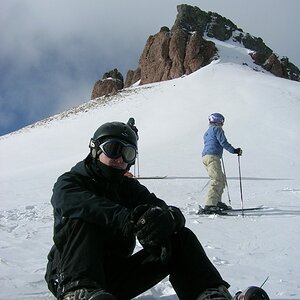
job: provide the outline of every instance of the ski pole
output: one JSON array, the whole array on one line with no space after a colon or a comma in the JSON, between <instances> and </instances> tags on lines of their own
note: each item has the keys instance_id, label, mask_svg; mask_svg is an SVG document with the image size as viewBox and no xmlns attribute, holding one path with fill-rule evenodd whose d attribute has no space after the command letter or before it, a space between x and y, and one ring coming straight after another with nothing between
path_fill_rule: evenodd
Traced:
<instances>
[{"instance_id":1,"label":"ski pole","mask_svg":"<svg viewBox=\"0 0 300 300\"><path fill-rule=\"evenodd\" d=\"M137 169L138 177L140 177L140 167L139 156L137 153Z\"/></svg>"},{"instance_id":2,"label":"ski pole","mask_svg":"<svg viewBox=\"0 0 300 300\"><path fill-rule=\"evenodd\" d=\"M210 182L210 178L203 187L200 192L201 194L203 192L206 187L207 187Z\"/></svg>"},{"instance_id":3,"label":"ski pole","mask_svg":"<svg viewBox=\"0 0 300 300\"><path fill-rule=\"evenodd\" d=\"M231 201L229 191L227 180L227 178L225 168L223 157L221 158L223 170L225 178L225 185L227 190L228 200L230 205L231 205Z\"/></svg>"},{"instance_id":4,"label":"ski pole","mask_svg":"<svg viewBox=\"0 0 300 300\"><path fill-rule=\"evenodd\" d=\"M238 155L238 159L239 175L240 191L241 199L242 213L243 218L244 216L244 208L243 197L242 186L241 171L240 155Z\"/></svg>"},{"instance_id":5,"label":"ski pole","mask_svg":"<svg viewBox=\"0 0 300 300\"><path fill-rule=\"evenodd\" d=\"M210 182L210 178L202 188L200 192L200 195L204 190L209 184ZM199 207L198 213L200 214L200 213L203 209L200 204Z\"/></svg>"},{"instance_id":6,"label":"ski pole","mask_svg":"<svg viewBox=\"0 0 300 300\"><path fill-rule=\"evenodd\" d=\"M137 152L136 159L136 163L134 165L134 177L140 177L139 162L139 157Z\"/></svg>"},{"instance_id":7,"label":"ski pole","mask_svg":"<svg viewBox=\"0 0 300 300\"><path fill-rule=\"evenodd\" d=\"M136 159L136 163L134 165L134 177L140 177L139 170L139 160L138 155L137 153Z\"/></svg>"},{"instance_id":8,"label":"ski pole","mask_svg":"<svg viewBox=\"0 0 300 300\"><path fill-rule=\"evenodd\" d=\"M262 288L269 278L269 276L267 276L267 277L263 283L261 284L260 288Z\"/></svg>"},{"instance_id":9,"label":"ski pole","mask_svg":"<svg viewBox=\"0 0 300 300\"><path fill-rule=\"evenodd\" d=\"M138 177L136 175L136 164L134 164L134 177Z\"/></svg>"},{"instance_id":10,"label":"ski pole","mask_svg":"<svg viewBox=\"0 0 300 300\"><path fill-rule=\"evenodd\" d=\"M131 119L130 117L127 123L135 133L138 141L139 138L138 133L138 130L136 126L135 125L135 120L132 116ZM139 159L138 152L136 156L137 164L137 173L138 171L137 177L140 177L139 166ZM134 175L136 178L136 164L134 164Z\"/></svg>"}]
</instances>

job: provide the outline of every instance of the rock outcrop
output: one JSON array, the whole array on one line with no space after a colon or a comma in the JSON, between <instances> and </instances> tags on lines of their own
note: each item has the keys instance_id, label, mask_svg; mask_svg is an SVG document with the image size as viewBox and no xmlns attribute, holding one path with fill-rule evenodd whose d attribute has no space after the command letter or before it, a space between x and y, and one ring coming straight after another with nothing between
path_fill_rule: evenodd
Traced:
<instances>
[{"instance_id":1,"label":"rock outcrop","mask_svg":"<svg viewBox=\"0 0 300 300\"><path fill-rule=\"evenodd\" d=\"M253 36L248 33L244 33L242 29L238 28L234 23L218 14L213 12L206 13L198 8L187 5L180 5L176 8L178 9L178 14L172 30L175 28L182 28L187 31L196 31L205 36L217 39L221 41L226 41L232 38L232 40L241 43L244 47L254 51L250 54L256 64L260 65L268 71L277 76L293 80L300 81L300 70L285 57L279 59L279 56L274 53L273 50L266 46L262 39Z\"/></svg>"},{"instance_id":2,"label":"rock outcrop","mask_svg":"<svg viewBox=\"0 0 300 300\"><path fill-rule=\"evenodd\" d=\"M213 42L207 41L197 32L190 33L180 28L170 31L167 27L163 27L158 34L149 37L139 61L138 69L128 74L125 83L125 87L129 86L139 80L140 80L140 85L148 83L157 82L177 78L183 75L187 75L210 63L217 51L217 50Z\"/></svg>"},{"instance_id":3,"label":"rock outcrop","mask_svg":"<svg viewBox=\"0 0 300 300\"><path fill-rule=\"evenodd\" d=\"M297 81L300 81L300 71L295 65L291 63L287 57L280 58L261 39L244 32L229 20L216 13L203 11L197 7L184 4L177 6L178 13L175 22L171 29L165 26L161 28L159 32L149 37L139 60L138 66L136 70L129 70L124 84L122 75L116 69L109 72L107 76L101 80L97 81L94 87L91 99L109 94L115 93L124 87L128 87L134 84L142 85L148 83L157 82L177 78L191 73L207 65L218 56L218 50L213 42L207 40L207 37L217 39L225 42L229 40L239 43L251 51L250 55L254 62L273 74L280 77Z\"/></svg>"},{"instance_id":4,"label":"rock outcrop","mask_svg":"<svg viewBox=\"0 0 300 300\"><path fill-rule=\"evenodd\" d=\"M243 32L243 30L238 28L234 23L218 14L213 12L204 12L199 8L184 4L177 6L178 13L174 24L170 31L167 27L162 27L159 33L149 37L139 61L139 66L135 71L129 70L125 83L125 88L140 80L140 84L148 83L171 79L189 74L210 63L218 52L213 42L205 40L205 36L224 41L231 39L236 42L240 43L248 49L253 50L250 54L255 63L261 66L266 70L277 76L293 80L300 81L300 70L285 57L281 59L270 48L266 46L262 39Z\"/></svg>"},{"instance_id":5,"label":"rock outcrop","mask_svg":"<svg viewBox=\"0 0 300 300\"><path fill-rule=\"evenodd\" d=\"M101 80L96 81L92 92L91 99L94 99L102 96L113 95L117 93L120 90L124 88L124 80L122 74L116 69L114 69L104 74Z\"/></svg>"}]
</instances>

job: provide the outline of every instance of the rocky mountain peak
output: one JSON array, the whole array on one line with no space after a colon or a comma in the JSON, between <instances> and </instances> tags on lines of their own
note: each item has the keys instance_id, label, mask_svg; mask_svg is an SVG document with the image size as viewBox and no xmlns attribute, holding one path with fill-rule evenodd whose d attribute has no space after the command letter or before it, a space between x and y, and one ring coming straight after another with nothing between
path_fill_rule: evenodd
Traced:
<instances>
[{"instance_id":1,"label":"rocky mountain peak","mask_svg":"<svg viewBox=\"0 0 300 300\"><path fill-rule=\"evenodd\" d=\"M139 85L173 79L185 75L189 74L205 66L218 57L218 49L214 42L208 39L211 38L225 42L231 40L250 50L250 56L255 63L276 76L296 81L300 81L300 71L295 65L291 63L287 57L279 58L263 41L260 37L255 37L248 33L246 33L230 20L214 12L206 12L195 6L191 6L186 4L176 6L178 13L175 22L171 29L165 26L161 27L159 32L149 37L146 43L143 51L140 57L138 66L136 70L129 70L124 84L122 74L112 77L116 81L108 83L111 77L102 79L96 82L91 99L116 92L116 90L131 86L133 84L139 82Z\"/></svg>"},{"instance_id":2,"label":"rocky mountain peak","mask_svg":"<svg viewBox=\"0 0 300 300\"><path fill-rule=\"evenodd\" d=\"M205 34L209 37L212 37L222 41L228 40L232 36L232 32L238 29L238 28L234 23L218 14L213 12L207 12L203 11L199 8L184 4L176 6L178 13L174 24L171 30L182 29L188 32L198 31L203 37Z\"/></svg>"}]
</instances>

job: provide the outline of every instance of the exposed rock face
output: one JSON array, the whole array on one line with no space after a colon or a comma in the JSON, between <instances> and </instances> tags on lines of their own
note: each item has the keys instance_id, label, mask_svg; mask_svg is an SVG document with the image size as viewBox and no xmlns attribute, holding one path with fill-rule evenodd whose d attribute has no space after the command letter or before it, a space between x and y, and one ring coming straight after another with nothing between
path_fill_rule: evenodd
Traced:
<instances>
[{"instance_id":1,"label":"exposed rock face","mask_svg":"<svg viewBox=\"0 0 300 300\"><path fill-rule=\"evenodd\" d=\"M140 68L137 68L135 71L131 70L130 69L127 73L125 84L125 87L128 87L135 83L139 81L141 77L141 72Z\"/></svg>"},{"instance_id":2,"label":"exposed rock face","mask_svg":"<svg viewBox=\"0 0 300 300\"><path fill-rule=\"evenodd\" d=\"M214 43L203 39L201 35L196 30L191 36L187 44L185 56L185 74L189 74L193 72L210 63L212 59L213 59L215 55L217 50Z\"/></svg>"},{"instance_id":3,"label":"exposed rock face","mask_svg":"<svg viewBox=\"0 0 300 300\"><path fill-rule=\"evenodd\" d=\"M140 84L148 83L172 79L189 74L210 63L214 58L217 52L214 43L208 41L203 38L205 36L211 37L223 41L229 40L231 38L253 51L251 56L255 63L261 66L275 75L288 79L300 81L300 73L299 69L285 58L279 60L277 55L273 53L272 49L266 46L261 38L254 37L240 29L232 22L216 13L210 12L207 13L196 7L184 4L177 6L178 13L174 24L170 31L167 27L162 27L159 33L149 37L139 61L139 66L135 71L129 70L124 87L127 87L140 80Z\"/></svg>"},{"instance_id":4,"label":"exposed rock face","mask_svg":"<svg viewBox=\"0 0 300 300\"><path fill-rule=\"evenodd\" d=\"M92 92L91 99L94 99L103 96L116 94L119 90L123 89L124 85L123 78L122 74L116 69L113 70L108 72L104 74L102 80L98 80L95 84Z\"/></svg>"},{"instance_id":5,"label":"exposed rock face","mask_svg":"<svg viewBox=\"0 0 300 300\"><path fill-rule=\"evenodd\" d=\"M240 29L232 22L216 13L210 12L207 13L201 10L197 7L193 7L188 5L180 5L177 7L178 15L172 29L177 28L182 28L187 31L196 31L203 35L217 39L223 41L229 40L231 38L235 41L239 42L247 48L254 51L250 54L256 64L260 65L268 71L277 76L293 80L300 81L300 70L285 57L279 60L277 55L270 48L266 46L262 39L253 36L248 33L244 33L242 29Z\"/></svg>"},{"instance_id":6,"label":"exposed rock face","mask_svg":"<svg viewBox=\"0 0 300 300\"><path fill-rule=\"evenodd\" d=\"M184 4L177 6L178 13L174 24L170 30L168 27L162 27L159 32L149 37L144 48L143 52L140 57L137 69L128 71L124 85L122 76L117 69L104 74L103 79L96 82L92 95L92 99L101 96L115 93L124 87L128 87L135 83L139 85L173 79L185 75L187 75L207 65L218 55L216 47L214 43L205 39L207 37L214 38L222 41L226 41L230 39L241 44L252 51L250 55L254 62L273 74L277 76L293 80L300 81L300 70L285 57L280 59L270 48L266 46L262 39L253 36L239 28L231 21L214 12L205 12L198 8Z\"/></svg>"},{"instance_id":7,"label":"exposed rock face","mask_svg":"<svg viewBox=\"0 0 300 300\"><path fill-rule=\"evenodd\" d=\"M140 85L148 83L155 82L177 78L183 75L189 74L210 63L217 51L214 43L204 40L199 32L187 32L179 27L171 31L167 27L163 27L158 34L149 37L139 61L139 65L137 70L128 72L125 84L125 88L140 80Z\"/></svg>"}]
</instances>

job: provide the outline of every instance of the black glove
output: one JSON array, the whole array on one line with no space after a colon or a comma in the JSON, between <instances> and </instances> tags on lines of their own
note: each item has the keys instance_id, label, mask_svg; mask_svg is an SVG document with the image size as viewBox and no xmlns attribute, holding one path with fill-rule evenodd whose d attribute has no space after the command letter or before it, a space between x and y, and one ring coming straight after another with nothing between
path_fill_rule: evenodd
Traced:
<instances>
[{"instance_id":1,"label":"black glove","mask_svg":"<svg viewBox=\"0 0 300 300\"><path fill-rule=\"evenodd\" d=\"M241 148L236 148L235 150L234 148L234 153L237 154L239 155L237 156L241 156L243 151L242 150Z\"/></svg>"},{"instance_id":2,"label":"black glove","mask_svg":"<svg viewBox=\"0 0 300 300\"><path fill-rule=\"evenodd\" d=\"M185 224L185 219L183 215L179 209L175 207L170 206L161 208L159 207L150 207L140 218L135 226L136 230L137 237L139 241L145 250L150 253L149 259L153 260L160 260L163 264L167 264L170 260L172 255L172 250L170 236L172 233L177 231L182 228Z\"/></svg>"},{"instance_id":3,"label":"black glove","mask_svg":"<svg viewBox=\"0 0 300 300\"><path fill-rule=\"evenodd\" d=\"M138 221L140 218L151 206L147 204L143 204L138 206L132 211L128 214L126 220L125 218L125 222L123 230L125 236L131 235L132 234L136 234L136 231L135 226Z\"/></svg>"},{"instance_id":4,"label":"black glove","mask_svg":"<svg viewBox=\"0 0 300 300\"><path fill-rule=\"evenodd\" d=\"M147 204L143 204L138 206L131 212L130 217L130 222L135 225L141 217L147 211L151 208L151 205Z\"/></svg>"},{"instance_id":5,"label":"black glove","mask_svg":"<svg viewBox=\"0 0 300 300\"><path fill-rule=\"evenodd\" d=\"M174 207L150 207L138 220L135 227L136 231L137 237L141 244L154 245L162 245L165 240L169 238L169 236L177 230L184 226L185 220L180 210Z\"/></svg>"}]
</instances>

